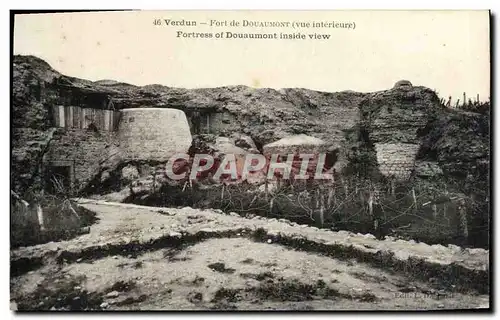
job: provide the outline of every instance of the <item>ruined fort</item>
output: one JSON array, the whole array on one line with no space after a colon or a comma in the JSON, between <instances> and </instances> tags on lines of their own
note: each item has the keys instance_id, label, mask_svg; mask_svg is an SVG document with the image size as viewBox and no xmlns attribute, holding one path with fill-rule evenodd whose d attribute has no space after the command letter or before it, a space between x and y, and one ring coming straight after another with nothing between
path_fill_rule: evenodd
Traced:
<instances>
[{"instance_id":1,"label":"ruined fort","mask_svg":"<svg viewBox=\"0 0 500 320\"><path fill-rule=\"evenodd\" d=\"M14 56L13 66L11 142L11 308L22 310L205 309L405 309L482 308L489 305L489 113L447 108L434 90L402 80L378 92L323 92L299 88L274 89L239 86L193 89L173 88L160 85L136 86L111 80L90 81L62 75L41 59L31 56ZM164 174L168 159L177 154L209 153L217 162L235 154L238 169L249 154L267 157L293 153L326 154L326 163L334 178L328 181L273 181L258 172L250 179L227 183L207 174L196 180L174 181ZM415 294L419 299L394 299Z\"/></svg>"},{"instance_id":2,"label":"ruined fort","mask_svg":"<svg viewBox=\"0 0 500 320\"><path fill-rule=\"evenodd\" d=\"M13 154L14 168L20 170L19 175L31 181L33 161L39 161L37 151L43 150L42 161L43 167L36 174L58 172L72 187L82 188L109 166L128 161L165 161L175 153L188 151L194 138L226 137L233 143L244 138L255 148L249 152L262 152L282 139L301 135L321 140L325 150L336 151L338 155L336 168L339 172L364 156L360 153L371 154L374 160L371 164L385 177L398 180L408 180L416 177L428 175L428 171L420 172L422 168L438 168L437 173L442 171L438 153L431 157L424 152L429 123L438 117L448 114L433 91L424 87L413 86L409 81L398 82L392 89L371 93L342 92L330 93L301 89L255 89L241 86L207 89L179 89L154 85L141 87L106 80L94 82L69 77L59 74L43 61L34 57L16 56L14 62L14 82L20 85L14 91ZM444 170L451 170L446 164Z\"/></svg>"},{"instance_id":3,"label":"ruined fort","mask_svg":"<svg viewBox=\"0 0 500 320\"><path fill-rule=\"evenodd\" d=\"M409 80L396 81L392 88L370 93L347 91L331 93L298 88L276 89L233 86L214 88L188 89L151 85L140 87L110 80L90 81L62 75L42 60L32 56L15 56L13 68L13 96L11 190L20 195L38 190L54 191L54 176L59 182L59 187L73 194L102 194L125 191L115 200L132 199L136 195L151 196L149 201L164 201L158 192L171 184L165 174L165 164L175 154L209 153L221 160L225 154L237 154L238 167L242 166L245 153L256 153L268 156L273 153L285 155L297 152L327 153L327 164L335 174L336 183L328 188L339 188L346 197L352 191L359 195L361 208L344 210L364 210L363 206L378 200L378 194L388 192L398 203L409 196L415 207L419 196L432 217L452 209L438 197L442 194L445 199L481 199L482 204L487 205L489 180L489 117L484 114L447 108L432 89L412 84ZM326 196L318 195L314 211L320 210L323 202L331 204L331 219L334 211L332 191ZM483 206L471 205L469 211L473 217L487 209ZM255 180L256 190L268 190L265 181ZM204 201L179 195L178 200ZM400 196L395 195L397 185L402 187ZM179 191L187 187L181 183Z\"/></svg>"}]
</instances>

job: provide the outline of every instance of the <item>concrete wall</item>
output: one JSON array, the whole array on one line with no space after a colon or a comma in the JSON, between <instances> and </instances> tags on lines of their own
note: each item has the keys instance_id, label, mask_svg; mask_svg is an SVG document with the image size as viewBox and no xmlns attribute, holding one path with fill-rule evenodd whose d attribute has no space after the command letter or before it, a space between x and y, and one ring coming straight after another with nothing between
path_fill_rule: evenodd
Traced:
<instances>
[{"instance_id":1,"label":"concrete wall","mask_svg":"<svg viewBox=\"0 0 500 320\"><path fill-rule=\"evenodd\" d=\"M74 188L81 188L94 178L103 167L119 161L134 160L146 160L167 161L174 153L186 153L190 147L192 139L186 117L182 111L173 109L144 108L132 109L127 109L117 112L107 110L89 109L74 107L59 107L54 107L54 123L66 130L60 130L54 137L44 158L44 164L48 171L53 166L61 166L70 167L71 175L70 179ZM90 123L95 123L97 130L86 129ZM114 126L118 127L116 131L112 130Z\"/></svg>"},{"instance_id":2,"label":"concrete wall","mask_svg":"<svg viewBox=\"0 0 500 320\"><path fill-rule=\"evenodd\" d=\"M190 113L186 114L188 124L192 134L211 134L220 135L225 133L229 130L234 128L236 122L236 118L228 112L202 111L200 114L200 132L194 132L194 126L192 120L192 116Z\"/></svg>"},{"instance_id":3,"label":"concrete wall","mask_svg":"<svg viewBox=\"0 0 500 320\"><path fill-rule=\"evenodd\" d=\"M415 158L419 148L419 145L415 144L397 143L376 143L375 147L377 155L377 160L379 165L379 169L382 174L388 177L392 177L398 180L405 180L409 179L415 166Z\"/></svg>"},{"instance_id":4,"label":"concrete wall","mask_svg":"<svg viewBox=\"0 0 500 320\"><path fill-rule=\"evenodd\" d=\"M161 108L138 108L134 109L125 109L120 112L122 113L118 128L118 137L120 144L121 153L124 160L138 160L142 159L146 160L167 161L170 157L176 153L186 153L191 145L192 138L187 120L183 111L175 109Z\"/></svg>"}]
</instances>

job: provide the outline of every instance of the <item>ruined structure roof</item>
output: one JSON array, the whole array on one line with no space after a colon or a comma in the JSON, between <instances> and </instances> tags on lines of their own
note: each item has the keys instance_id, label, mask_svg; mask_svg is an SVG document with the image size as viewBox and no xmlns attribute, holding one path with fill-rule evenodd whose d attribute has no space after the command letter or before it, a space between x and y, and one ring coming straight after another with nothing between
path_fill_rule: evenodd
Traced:
<instances>
[{"instance_id":1,"label":"ruined structure roof","mask_svg":"<svg viewBox=\"0 0 500 320\"><path fill-rule=\"evenodd\" d=\"M289 146L312 145L323 145L326 143L321 139L317 138L303 134L298 134L300 135L294 135L286 137L272 143L266 145L265 147L270 147Z\"/></svg>"}]
</instances>

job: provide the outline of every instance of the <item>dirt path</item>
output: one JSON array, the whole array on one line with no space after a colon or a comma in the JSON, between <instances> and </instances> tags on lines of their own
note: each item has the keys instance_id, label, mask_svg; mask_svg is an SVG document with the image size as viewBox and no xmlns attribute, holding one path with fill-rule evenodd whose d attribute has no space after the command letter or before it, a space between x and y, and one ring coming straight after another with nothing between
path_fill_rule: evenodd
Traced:
<instances>
[{"instance_id":1,"label":"dirt path","mask_svg":"<svg viewBox=\"0 0 500 320\"><path fill-rule=\"evenodd\" d=\"M88 233L71 240L22 248L12 251L11 299L18 310L121 309L129 310L174 309L284 309L288 310L363 309L448 309L488 307L488 252L484 250L463 250L454 246L433 246L403 241L379 241L368 235L358 235L345 232L334 232L294 224L284 220L257 218L250 219L209 210L154 208L87 200L81 200L80 205L97 213L99 220Z\"/></svg>"}]
</instances>

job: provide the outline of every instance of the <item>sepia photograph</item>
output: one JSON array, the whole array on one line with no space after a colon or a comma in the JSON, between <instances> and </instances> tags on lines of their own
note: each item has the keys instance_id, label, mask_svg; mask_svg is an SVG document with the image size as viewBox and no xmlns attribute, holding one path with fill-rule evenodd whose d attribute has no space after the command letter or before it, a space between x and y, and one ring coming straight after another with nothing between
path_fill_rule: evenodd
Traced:
<instances>
[{"instance_id":1,"label":"sepia photograph","mask_svg":"<svg viewBox=\"0 0 500 320\"><path fill-rule=\"evenodd\" d=\"M119 311L451 311L464 310L491 311L491 138L490 37L492 16L488 10L350 11L134 11L40 12L11 12L10 201L10 309L16 312Z\"/></svg>"}]
</instances>

